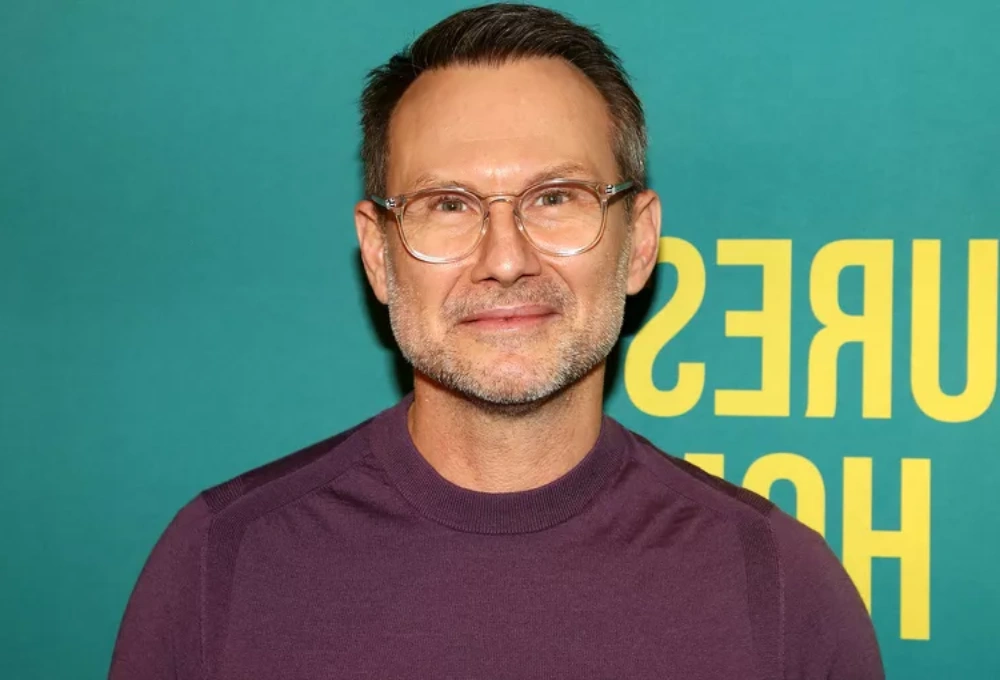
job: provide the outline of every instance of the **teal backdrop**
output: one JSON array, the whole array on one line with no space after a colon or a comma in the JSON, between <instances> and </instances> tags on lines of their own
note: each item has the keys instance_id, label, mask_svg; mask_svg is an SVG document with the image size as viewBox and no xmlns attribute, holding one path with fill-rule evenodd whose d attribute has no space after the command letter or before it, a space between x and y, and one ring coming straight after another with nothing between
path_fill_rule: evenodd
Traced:
<instances>
[{"instance_id":1,"label":"teal backdrop","mask_svg":"<svg viewBox=\"0 0 1000 680\"><path fill-rule=\"evenodd\" d=\"M626 1L552 3L598 29L624 60L649 115L651 185L664 197L664 237L655 288L633 303L606 397L609 412L665 449L766 494L823 532L869 600L890 679L997 678L999 426L997 403L997 240L1000 235L1000 6L992 0ZM407 383L360 276L350 208L360 194L356 103L365 73L424 29L465 3L214 0L163 2L16 0L0 5L0 497L3 543L0 648L4 679L104 677L120 616L147 553L175 511L200 490L352 425L398 400Z\"/></svg>"}]
</instances>

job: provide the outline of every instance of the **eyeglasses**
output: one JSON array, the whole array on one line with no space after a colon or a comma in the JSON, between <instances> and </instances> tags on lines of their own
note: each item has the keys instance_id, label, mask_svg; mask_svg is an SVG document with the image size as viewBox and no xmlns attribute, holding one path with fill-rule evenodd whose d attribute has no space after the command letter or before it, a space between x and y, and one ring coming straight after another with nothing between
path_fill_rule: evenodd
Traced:
<instances>
[{"instance_id":1,"label":"eyeglasses","mask_svg":"<svg viewBox=\"0 0 1000 680\"><path fill-rule=\"evenodd\" d=\"M529 187L519 194L496 194L482 195L460 187L433 188L387 198L369 197L373 202L394 214L403 245L412 256L424 262L442 264L462 260L476 250L486 233L489 225L489 207L495 202L505 202L513 206L516 225L531 245L541 252L556 256L570 256L580 254L594 247L604 233L609 200L635 186L631 180L614 185L567 179L553 179Z\"/></svg>"}]
</instances>

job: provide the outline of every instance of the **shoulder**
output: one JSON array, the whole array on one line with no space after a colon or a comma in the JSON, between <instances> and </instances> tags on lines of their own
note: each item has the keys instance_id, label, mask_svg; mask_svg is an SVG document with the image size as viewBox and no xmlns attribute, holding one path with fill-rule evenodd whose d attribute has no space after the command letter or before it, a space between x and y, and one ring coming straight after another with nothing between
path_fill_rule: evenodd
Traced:
<instances>
[{"instance_id":1,"label":"shoulder","mask_svg":"<svg viewBox=\"0 0 1000 680\"><path fill-rule=\"evenodd\" d=\"M633 444L631 448L633 460L647 471L649 476L672 493L679 496L724 520L753 526L760 530L769 531L769 518L778 509L768 499L713 475L692 464L660 449L640 434L625 429Z\"/></svg>"},{"instance_id":2,"label":"shoulder","mask_svg":"<svg viewBox=\"0 0 1000 680\"><path fill-rule=\"evenodd\" d=\"M163 532L154 551L170 553L166 557L180 557L182 553L190 551L193 543L204 542L212 525L235 514L246 520L259 516L278 502L287 502L328 482L347 470L367 451L364 429L370 419L349 429L262 465L251 469L221 483L205 489L179 509Z\"/></svg>"},{"instance_id":3,"label":"shoulder","mask_svg":"<svg viewBox=\"0 0 1000 680\"><path fill-rule=\"evenodd\" d=\"M367 451L367 441L364 436L365 427L373 420L369 419L358 425L258 467L249 470L226 481L204 490L198 495L211 515L223 514L232 507L254 502L267 507L269 498L293 496L297 493L307 493L317 486L328 482L344 472Z\"/></svg>"},{"instance_id":4,"label":"shoulder","mask_svg":"<svg viewBox=\"0 0 1000 680\"><path fill-rule=\"evenodd\" d=\"M884 677L881 654L871 617L854 583L824 538L780 510L771 518L782 566L784 611L785 664L794 677L813 678L863 678L875 680Z\"/></svg>"},{"instance_id":5,"label":"shoulder","mask_svg":"<svg viewBox=\"0 0 1000 680\"><path fill-rule=\"evenodd\" d=\"M634 439L633 458L664 486L733 525L740 542L744 558L752 623L757 631L754 638L775 667L781 666L790 678L883 678L882 664L871 620L854 584L823 537L759 495L710 474L692 464L663 452L639 434L628 432Z\"/></svg>"},{"instance_id":6,"label":"shoulder","mask_svg":"<svg viewBox=\"0 0 1000 680\"><path fill-rule=\"evenodd\" d=\"M153 551L152 557L160 558L156 562L175 562L196 557L201 547L218 532L219 526L243 525L265 514L272 509L305 494L331 481L347 470L368 451L364 430L370 419L361 424L245 472L202 491L180 508L163 531Z\"/></svg>"},{"instance_id":7,"label":"shoulder","mask_svg":"<svg viewBox=\"0 0 1000 680\"><path fill-rule=\"evenodd\" d=\"M219 623L210 617L225 609L216 602L227 580L244 526L257 517L338 477L367 451L364 427L367 422L204 490L180 508L158 538L141 571L124 612L115 645L109 677L115 679L140 677L157 680L179 677L200 677L204 645L215 638L202 636Z\"/></svg>"}]
</instances>

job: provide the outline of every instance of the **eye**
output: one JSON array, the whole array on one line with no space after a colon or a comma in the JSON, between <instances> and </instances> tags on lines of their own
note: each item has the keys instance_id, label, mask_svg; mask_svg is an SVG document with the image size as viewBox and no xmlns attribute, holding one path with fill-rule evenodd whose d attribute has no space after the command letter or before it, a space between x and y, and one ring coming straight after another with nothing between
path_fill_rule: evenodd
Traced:
<instances>
[{"instance_id":1,"label":"eye","mask_svg":"<svg viewBox=\"0 0 1000 680\"><path fill-rule=\"evenodd\" d=\"M561 189L547 189L536 197L536 204L542 207L562 205L572 199L569 191Z\"/></svg>"},{"instance_id":2,"label":"eye","mask_svg":"<svg viewBox=\"0 0 1000 680\"><path fill-rule=\"evenodd\" d=\"M432 210L447 213L456 213L463 212L469 209L467 202L463 197L451 195L442 195L434 198L432 205Z\"/></svg>"}]
</instances>

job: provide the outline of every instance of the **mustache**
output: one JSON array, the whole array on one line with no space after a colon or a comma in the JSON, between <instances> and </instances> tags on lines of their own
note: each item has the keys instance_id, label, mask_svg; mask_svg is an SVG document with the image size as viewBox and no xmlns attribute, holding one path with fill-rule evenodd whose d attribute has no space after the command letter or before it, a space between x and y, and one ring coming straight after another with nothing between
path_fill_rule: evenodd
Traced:
<instances>
[{"instance_id":1,"label":"mustache","mask_svg":"<svg viewBox=\"0 0 1000 680\"><path fill-rule=\"evenodd\" d=\"M540 283L521 286L516 289L501 289L477 294L473 297L455 299L445 304L443 310L446 319L455 322L498 307L509 307L534 304L550 306L556 313L561 313L572 305L574 299L568 292L553 282Z\"/></svg>"}]
</instances>

